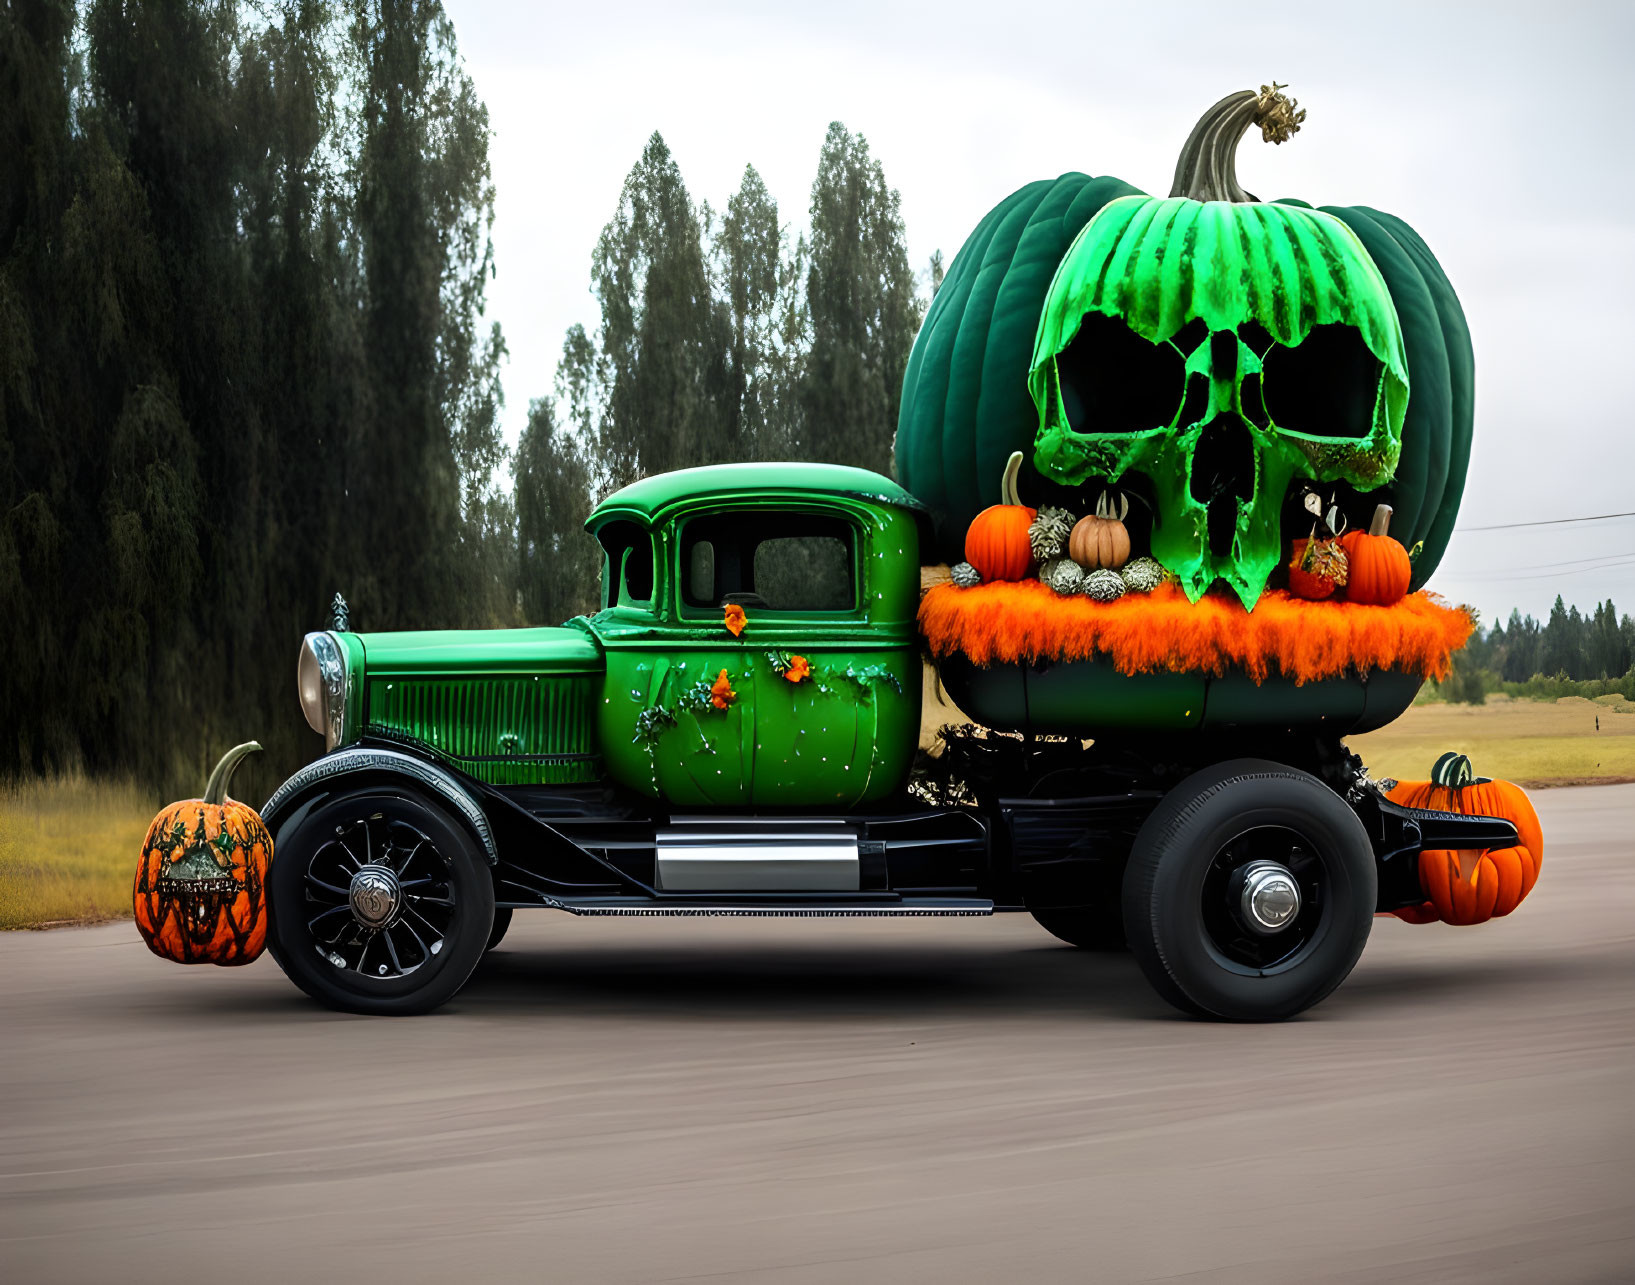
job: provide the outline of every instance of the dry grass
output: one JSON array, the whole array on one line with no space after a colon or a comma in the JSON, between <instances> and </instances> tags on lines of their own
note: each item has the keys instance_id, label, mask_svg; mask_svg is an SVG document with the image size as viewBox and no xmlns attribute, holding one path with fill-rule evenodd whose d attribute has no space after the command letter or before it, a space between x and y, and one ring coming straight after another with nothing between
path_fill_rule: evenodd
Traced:
<instances>
[{"instance_id":1,"label":"dry grass","mask_svg":"<svg viewBox=\"0 0 1635 1285\"><path fill-rule=\"evenodd\" d=\"M1365 759L1373 776L1425 780L1436 757L1448 750L1466 753L1480 775L1503 778L1528 786L1635 780L1635 706L1619 698L1587 699L1575 696L1552 701L1517 700L1493 695L1486 705L1416 704L1388 728L1349 739L1348 744Z\"/></svg>"},{"instance_id":2,"label":"dry grass","mask_svg":"<svg viewBox=\"0 0 1635 1285\"><path fill-rule=\"evenodd\" d=\"M0 785L0 929L47 926L65 922L91 922L131 916L131 887L142 842L158 806L151 796L133 787L71 778Z\"/></svg>"}]
</instances>

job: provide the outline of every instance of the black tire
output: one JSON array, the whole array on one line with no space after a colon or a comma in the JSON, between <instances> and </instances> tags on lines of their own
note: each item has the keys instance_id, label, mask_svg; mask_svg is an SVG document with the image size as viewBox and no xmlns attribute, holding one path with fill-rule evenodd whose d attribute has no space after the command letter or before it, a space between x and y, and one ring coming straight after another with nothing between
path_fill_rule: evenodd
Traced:
<instances>
[{"instance_id":1,"label":"black tire","mask_svg":"<svg viewBox=\"0 0 1635 1285\"><path fill-rule=\"evenodd\" d=\"M1309 774L1273 762L1245 759L1226 762L1193 774L1166 795L1138 832L1124 877L1123 916L1129 946L1144 974L1162 997L1188 1014L1233 1021L1276 1021L1292 1017L1326 998L1351 972L1367 941L1376 900L1377 874L1371 847L1361 821L1331 789ZM1263 857L1278 861L1297 877L1303 891L1299 912L1286 927L1269 934L1252 931L1231 891L1250 862Z\"/></svg>"},{"instance_id":2,"label":"black tire","mask_svg":"<svg viewBox=\"0 0 1635 1285\"><path fill-rule=\"evenodd\" d=\"M496 907L494 914L493 924L485 948L485 952L494 950L504 938L511 924L513 915L513 907Z\"/></svg>"},{"instance_id":3,"label":"black tire","mask_svg":"<svg viewBox=\"0 0 1635 1285\"><path fill-rule=\"evenodd\" d=\"M1119 904L1115 901L1103 909L1030 909L1031 915L1040 926L1060 940L1078 948L1092 951L1121 952L1128 948Z\"/></svg>"},{"instance_id":4,"label":"black tire","mask_svg":"<svg viewBox=\"0 0 1635 1285\"><path fill-rule=\"evenodd\" d=\"M272 935L276 941L275 959L300 989L324 1005L341 1011L375 1015L410 1015L430 1012L451 998L467 980L487 947L495 916L492 874L475 838L446 812L410 789L380 785L343 793L317 806L280 842L268 879ZM374 928L362 920L352 891L363 868L388 871L394 892L381 897L381 905L396 907Z\"/></svg>"}]
</instances>

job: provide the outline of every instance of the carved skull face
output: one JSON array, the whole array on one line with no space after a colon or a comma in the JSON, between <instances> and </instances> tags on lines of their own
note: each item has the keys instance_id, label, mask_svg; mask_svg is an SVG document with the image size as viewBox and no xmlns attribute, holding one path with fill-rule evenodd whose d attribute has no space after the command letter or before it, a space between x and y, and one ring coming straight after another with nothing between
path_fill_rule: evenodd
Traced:
<instances>
[{"instance_id":1,"label":"carved skull face","mask_svg":"<svg viewBox=\"0 0 1635 1285\"><path fill-rule=\"evenodd\" d=\"M1292 482L1347 482L1366 491L1389 481L1397 463L1408 390L1406 361L1396 312L1381 274L1351 230L1330 215L1296 206L1131 196L1112 201L1084 228L1057 270L1040 322L1029 383L1042 420L1035 444L1035 465L1044 476L1069 486L1101 481L1147 491L1153 505L1152 555L1177 576L1193 601L1220 578L1252 609L1282 552L1281 511ZM1128 473L1145 479L1145 488L1135 488Z\"/></svg>"}]
</instances>

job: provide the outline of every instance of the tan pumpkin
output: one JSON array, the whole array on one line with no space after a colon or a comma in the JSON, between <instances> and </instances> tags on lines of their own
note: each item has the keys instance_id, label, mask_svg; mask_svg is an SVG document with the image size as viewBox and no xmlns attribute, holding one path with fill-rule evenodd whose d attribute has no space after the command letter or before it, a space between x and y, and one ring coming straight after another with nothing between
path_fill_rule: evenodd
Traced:
<instances>
[{"instance_id":1,"label":"tan pumpkin","mask_svg":"<svg viewBox=\"0 0 1635 1285\"><path fill-rule=\"evenodd\" d=\"M1021 452L1014 452L1009 458L1002 479L1001 504L987 507L970 523L965 542L965 559L979 574L984 582L1019 581L1026 578L1032 566L1033 558L1029 530L1036 516L1035 510L1020 503L1016 481L1024 458Z\"/></svg>"},{"instance_id":2,"label":"tan pumpkin","mask_svg":"<svg viewBox=\"0 0 1635 1285\"><path fill-rule=\"evenodd\" d=\"M1104 491L1097 501L1095 514L1078 521L1069 537L1068 556L1085 570L1105 569L1117 571L1128 561L1131 553L1131 541L1123 520L1128 514L1129 504L1128 497L1120 496L1116 510L1110 495Z\"/></svg>"}]
</instances>

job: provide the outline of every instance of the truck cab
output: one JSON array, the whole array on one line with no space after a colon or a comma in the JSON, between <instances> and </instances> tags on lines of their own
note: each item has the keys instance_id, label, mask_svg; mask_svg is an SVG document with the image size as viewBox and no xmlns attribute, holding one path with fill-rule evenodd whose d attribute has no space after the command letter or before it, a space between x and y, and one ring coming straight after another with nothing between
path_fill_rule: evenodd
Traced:
<instances>
[{"instance_id":1,"label":"truck cab","mask_svg":"<svg viewBox=\"0 0 1635 1285\"><path fill-rule=\"evenodd\" d=\"M680 807L772 809L845 808L884 800L903 788L917 743L921 683L916 624L921 506L892 481L864 470L823 464L742 464L685 470L642 480L603 500L587 522L605 552L603 610L573 623L593 637L604 655L605 676L595 724L608 777L624 787Z\"/></svg>"}]
</instances>

